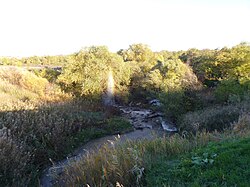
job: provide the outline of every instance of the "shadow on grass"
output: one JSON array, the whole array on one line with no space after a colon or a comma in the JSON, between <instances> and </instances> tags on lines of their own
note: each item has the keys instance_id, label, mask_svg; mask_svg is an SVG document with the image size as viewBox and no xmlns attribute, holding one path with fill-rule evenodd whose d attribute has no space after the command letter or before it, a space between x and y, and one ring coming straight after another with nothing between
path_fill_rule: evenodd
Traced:
<instances>
[{"instance_id":1,"label":"shadow on grass","mask_svg":"<svg viewBox=\"0 0 250 187\"><path fill-rule=\"evenodd\" d=\"M1 126L0 147L1 151L0 156L0 171L5 175L0 175L0 183L4 185L19 185L23 186L30 185L37 185L38 178L44 168L56 161L65 157L74 149L92 139L98 138L103 136L126 131L132 128L129 122L126 121L118 116L119 113L112 107L104 107L99 101L89 100L75 99L66 102L43 105L30 110L19 109L0 112L0 128Z\"/></svg>"}]
</instances>

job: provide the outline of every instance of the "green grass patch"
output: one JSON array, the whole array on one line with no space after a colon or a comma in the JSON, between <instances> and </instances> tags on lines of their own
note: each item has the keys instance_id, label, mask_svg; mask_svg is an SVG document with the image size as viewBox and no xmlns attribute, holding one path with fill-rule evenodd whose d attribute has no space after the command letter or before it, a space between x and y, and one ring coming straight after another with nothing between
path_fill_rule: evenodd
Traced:
<instances>
[{"instance_id":1,"label":"green grass patch","mask_svg":"<svg viewBox=\"0 0 250 187\"><path fill-rule=\"evenodd\" d=\"M121 117L116 116L107 120L107 124L104 128L105 131L110 134L123 133L128 132L133 130L133 128L131 124L130 124L128 120L124 119Z\"/></svg>"},{"instance_id":2,"label":"green grass patch","mask_svg":"<svg viewBox=\"0 0 250 187\"><path fill-rule=\"evenodd\" d=\"M103 125L99 127L91 127L84 129L71 138L69 143L70 147L67 151L68 153L73 150L72 149L84 144L91 140L103 137L103 136L108 135L128 132L133 130L133 128L131 124L126 120L120 117L115 116L111 118L106 120L105 121Z\"/></svg>"},{"instance_id":3,"label":"green grass patch","mask_svg":"<svg viewBox=\"0 0 250 187\"><path fill-rule=\"evenodd\" d=\"M177 159L167 159L162 156L157 158L152 164L151 162L151 166L146 172L146 177L145 179L147 186L248 186L250 183L250 137L242 139L237 140L233 139L221 142L222 143L211 143L206 147L195 150L191 153L179 156Z\"/></svg>"}]
</instances>

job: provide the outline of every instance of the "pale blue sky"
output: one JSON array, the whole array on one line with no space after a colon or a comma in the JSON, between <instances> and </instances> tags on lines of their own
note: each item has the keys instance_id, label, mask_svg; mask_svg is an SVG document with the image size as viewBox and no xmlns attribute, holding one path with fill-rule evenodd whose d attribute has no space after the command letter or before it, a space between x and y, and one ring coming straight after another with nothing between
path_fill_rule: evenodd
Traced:
<instances>
[{"instance_id":1,"label":"pale blue sky","mask_svg":"<svg viewBox=\"0 0 250 187\"><path fill-rule=\"evenodd\" d=\"M250 42L250 0L0 0L0 56L19 56L68 54L78 51L83 47L94 45L107 45L111 51L116 51L128 48L130 44L137 43L144 43L149 45L153 51L164 50L186 50L190 48L218 48L235 45L243 41Z\"/></svg>"}]
</instances>

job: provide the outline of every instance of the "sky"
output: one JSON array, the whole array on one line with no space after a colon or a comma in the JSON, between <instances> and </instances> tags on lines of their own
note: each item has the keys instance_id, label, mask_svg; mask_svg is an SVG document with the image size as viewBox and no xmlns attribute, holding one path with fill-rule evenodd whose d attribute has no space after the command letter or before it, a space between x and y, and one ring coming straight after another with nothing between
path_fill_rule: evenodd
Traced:
<instances>
[{"instance_id":1,"label":"sky","mask_svg":"<svg viewBox=\"0 0 250 187\"><path fill-rule=\"evenodd\" d=\"M127 49L131 44L140 43L147 44L154 51L167 50L171 51L176 50L186 50L190 48L196 48L201 49L208 48L212 49L232 46L244 42L250 42L250 0L0 0L0 56L12 56L14 57L70 54L79 51L80 49L94 45L106 45L111 51L115 52L121 49Z\"/></svg>"}]
</instances>

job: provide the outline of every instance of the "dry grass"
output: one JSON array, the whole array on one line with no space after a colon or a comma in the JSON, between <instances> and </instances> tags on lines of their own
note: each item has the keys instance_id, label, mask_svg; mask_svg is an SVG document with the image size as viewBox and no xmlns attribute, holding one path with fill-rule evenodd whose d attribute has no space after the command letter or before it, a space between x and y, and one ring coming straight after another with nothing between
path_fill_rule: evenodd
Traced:
<instances>
[{"instance_id":1,"label":"dry grass","mask_svg":"<svg viewBox=\"0 0 250 187\"><path fill-rule=\"evenodd\" d=\"M0 69L0 111L6 110L10 110L14 107L18 108L20 106L28 108L27 105L36 105L43 104L47 102L53 102L64 101L71 98L70 96L61 92L59 88L54 85L50 84L45 78L38 77L33 73L21 68L13 67L6 67ZM32 110L35 107L31 107Z\"/></svg>"},{"instance_id":2,"label":"dry grass","mask_svg":"<svg viewBox=\"0 0 250 187\"><path fill-rule=\"evenodd\" d=\"M234 131L237 134L242 134L244 135L250 128L250 113L248 112L249 113L245 112L247 113L243 113L239 118L237 122L232 124L233 133Z\"/></svg>"},{"instance_id":3,"label":"dry grass","mask_svg":"<svg viewBox=\"0 0 250 187\"><path fill-rule=\"evenodd\" d=\"M8 83L19 87L30 91L40 95L44 95L47 85L48 87L48 83L47 79L39 77L32 73L28 71L21 68L13 67L12 68L8 68L0 69L0 79L3 81L9 82Z\"/></svg>"},{"instance_id":4,"label":"dry grass","mask_svg":"<svg viewBox=\"0 0 250 187\"><path fill-rule=\"evenodd\" d=\"M97 137L123 129L125 123L116 118L112 118L114 115L110 113L105 114L104 109L99 103L91 101L76 99L62 92L42 78L38 77L30 72L19 68L12 68L7 71L0 70L0 164L0 184L4 186L26 186L30 185L34 186L38 185L38 178L44 168L51 164L50 160L55 161L65 158L69 152L73 150L76 146L87 141L92 138Z\"/></svg>"},{"instance_id":5,"label":"dry grass","mask_svg":"<svg viewBox=\"0 0 250 187\"><path fill-rule=\"evenodd\" d=\"M43 106L30 105L24 106L22 105L18 107L14 106L6 111L0 111L0 127L7 130L8 134L7 138L2 144L4 152L1 151L2 156L0 162L0 170L4 170L4 175L0 177L0 182L4 184L3 182L10 179L13 171L16 175L21 177L19 178L13 178L18 181L22 178L28 180L24 182L29 183L29 175L37 175L42 168L50 163L49 158L53 160L62 159L62 156L69 152L76 140L74 138L77 134L82 132L86 128L98 127L103 124L103 118L99 117L99 113L82 112L87 105L79 101L74 101L62 104L54 104ZM16 160L18 164L17 165L24 163L22 159L15 159L17 157L23 158L23 153L29 152L30 157L26 159L29 165L24 167L26 172L23 172L23 168L16 168L14 171L10 169L6 170L5 163L9 163L4 160L13 161L11 160ZM4 149L5 146L10 146L17 149ZM3 135L0 135L1 139Z\"/></svg>"},{"instance_id":6,"label":"dry grass","mask_svg":"<svg viewBox=\"0 0 250 187\"><path fill-rule=\"evenodd\" d=\"M8 68L6 69L0 69L0 159L0 181L1 185L6 185L25 186L29 184L35 184L39 173L49 162L49 157L53 160L61 158L71 147L75 141L73 138L77 133L82 131L87 127L100 125L97 117L91 117L99 114L94 111L100 111L101 109L97 104L89 102L77 100L73 100L70 96L63 93L52 85L46 80L20 68Z\"/></svg>"},{"instance_id":7,"label":"dry grass","mask_svg":"<svg viewBox=\"0 0 250 187\"><path fill-rule=\"evenodd\" d=\"M23 143L14 141L9 137L11 133L4 132L7 128L2 128L0 131L0 163L1 161L0 168L0 174L1 172L0 178L1 184L8 184L12 183L17 185L18 186L23 185L27 185L28 181L23 178L24 175L29 175L29 163L32 159L32 155L31 154Z\"/></svg>"}]
</instances>

